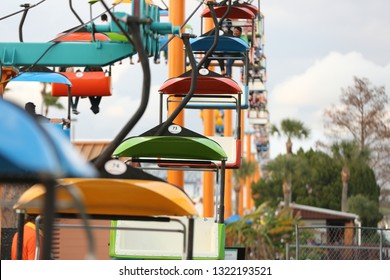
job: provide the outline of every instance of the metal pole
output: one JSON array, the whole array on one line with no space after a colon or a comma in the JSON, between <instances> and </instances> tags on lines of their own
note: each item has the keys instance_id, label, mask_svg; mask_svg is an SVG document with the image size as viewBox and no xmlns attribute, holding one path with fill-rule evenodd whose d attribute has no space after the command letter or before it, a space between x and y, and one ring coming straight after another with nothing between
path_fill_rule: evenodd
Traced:
<instances>
[{"instance_id":1,"label":"metal pole","mask_svg":"<svg viewBox=\"0 0 390 280\"><path fill-rule=\"evenodd\" d=\"M226 160L222 160L221 165L221 172L220 191L219 212L218 215L218 222L219 224L223 224L224 222L224 215L225 207L224 203L225 193L225 168Z\"/></svg>"},{"instance_id":2,"label":"metal pole","mask_svg":"<svg viewBox=\"0 0 390 280\"><path fill-rule=\"evenodd\" d=\"M54 179L49 179L44 183L46 191L44 202L44 207L43 211L44 215L43 232L43 245L42 260L51 260L51 254L53 235L53 226L55 218L55 206L56 188L55 190L56 182Z\"/></svg>"},{"instance_id":3,"label":"metal pole","mask_svg":"<svg viewBox=\"0 0 390 280\"><path fill-rule=\"evenodd\" d=\"M296 230L296 260L299 260L299 229L298 225L295 226Z\"/></svg>"},{"instance_id":4,"label":"metal pole","mask_svg":"<svg viewBox=\"0 0 390 280\"><path fill-rule=\"evenodd\" d=\"M188 246L187 250L187 254L186 259L188 260L192 260L193 258L193 254L194 236L194 217L189 217L188 226L188 242L187 246Z\"/></svg>"},{"instance_id":5,"label":"metal pole","mask_svg":"<svg viewBox=\"0 0 390 280\"><path fill-rule=\"evenodd\" d=\"M40 236L40 227L41 217L42 216L38 215L35 220L36 239L35 257L34 259L37 260L41 259L40 258L41 239Z\"/></svg>"},{"instance_id":6,"label":"metal pole","mask_svg":"<svg viewBox=\"0 0 390 280\"><path fill-rule=\"evenodd\" d=\"M26 17L30 7L30 4L26 3L27 4L23 4L19 6L25 8L23 13L21 21L19 27L19 38L20 42L23 42L23 27L25 20Z\"/></svg>"},{"instance_id":7,"label":"metal pole","mask_svg":"<svg viewBox=\"0 0 390 280\"><path fill-rule=\"evenodd\" d=\"M383 231L384 230L380 229L380 239L379 254L379 259L382 260L383 243Z\"/></svg>"},{"instance_id":8,"label":"metal pole","mask_svg":"<svg viewBox=\"0 0 390 280\"><path fill-rule=\"evenodd\" d=\"M17 209L16 212L18 220L18 228L17 248L17 252L16 259L18 260L22 260L23 250L24 229L25 219L25 214L26 214L25 210L23 210Z\"/></svg>"},{"instance_id":9,"label":"metal pole","mask_svg":"<svg viewBox=\"0 0 390 280\"><path fill-rule=\"evenodd\" d=\"M290 244L286 243L286 260L290 259L289 258L289 245Z\"/></svg>"}]
</instances>

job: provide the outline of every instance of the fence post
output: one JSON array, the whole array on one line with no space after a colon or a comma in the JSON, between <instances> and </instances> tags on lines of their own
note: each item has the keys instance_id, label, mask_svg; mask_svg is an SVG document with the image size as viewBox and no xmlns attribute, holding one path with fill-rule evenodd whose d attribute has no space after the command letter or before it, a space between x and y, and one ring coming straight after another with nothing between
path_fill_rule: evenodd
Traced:
<instances>
[{"instance_id":1,"label":"fence post","mask_svg":"<svg viewBox=\"0 0 390 280\"><path fill-rule=\"evenodd\" d=\"M289 245L290 244L286 243L286 249L285 247L286 253L286 260L289 260Z\"/></svg>"},{"instance_id":2,"label":"fence post","mask_svg":"<svg viewBox=\"0 0 390 280\"><path fill-rule=\"evenodd\" d=\"M383 243L383 231L384 230L380 229L380 243L379 250L380 248L379 254L380 252L379 256L379 259L382 260Z\"/></svg>"},{"instance_id":3,"label":"fence post","mask_svg":"<svg viewBox=\"0 0 390 280\"><path fill-rule=\"evenodd\" d=\"M297 224L295 225L296 231L296 260L299 260L299 228Z\"/></svg>"}]
</instances>

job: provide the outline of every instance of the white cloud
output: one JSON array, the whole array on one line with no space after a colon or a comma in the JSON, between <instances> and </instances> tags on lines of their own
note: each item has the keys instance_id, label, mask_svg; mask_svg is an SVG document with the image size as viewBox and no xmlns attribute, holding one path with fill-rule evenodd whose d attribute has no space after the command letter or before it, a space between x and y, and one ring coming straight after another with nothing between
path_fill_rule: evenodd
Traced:
<instances>
[{"instance_id":1,"label":"white cloud","mask_svg":"<svg viewBox=\"0 0 390 280\"><path fill-rule=\"evenodd\" d=\"M368 78L374 86L380 86L385 85L388 89L390 85L388 78L390 74L390 65L384 66L378 65L364 58L360 53L354 52L344 54L333 52L318 60L305 71L298 75L293 76L278 84L269 91L269 104L271 115L271 123L279 124L283 118L291 118L303 121L308 127L312 129L312 136L309 141L303 141L302 144L308 148L312 146L319 138L323 138L323 113L324 109L329 107L333 104L338 105L341 92L341 88L345 89L349 86L353 86L353 76ZM279 146L277 138L272 138L271 146ZM274 156L280 151L272 147L272 156ZM294 141L297 143L294 148L298 149L300 146L300 141Z\"/></svg>"}]
</instances>

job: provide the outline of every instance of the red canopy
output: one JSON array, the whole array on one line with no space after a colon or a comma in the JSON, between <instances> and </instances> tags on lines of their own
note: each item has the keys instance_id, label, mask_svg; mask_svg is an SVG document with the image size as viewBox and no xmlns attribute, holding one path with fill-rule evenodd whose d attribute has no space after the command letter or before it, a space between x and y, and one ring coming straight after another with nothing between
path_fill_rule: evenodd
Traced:
<instances>
[{"instance_id":1,"label":"red canopy","mask_svg":"<svg viewBox=\"0 0 390 280\"><path fill-rule=\"evenodd\" d=\"M256 14L253 10L247 7L245 7L231 6L229 13L226 18L239 19L251 19L255 18ZM228 8L228 6L219 6L214 8L217 18L221 18L226 12ZM209 8L205 8L201 15L203 17L212 17L211 13ZM256 10L258 9L255 6Z\"/></svg>"},{"instance_id":2,"label":"red canopy","mask_svg":"<svg viewBox=\"0 0 390 280\"><path fill-rule=\"evenodd\" d=\"M237 94L242 93L242 90L238 84L233 80L229 78L221 77L199 76L198 75L196 89L194 94ZM188 93L191 85L191 77L177 77L169 79L160 87L159 92L162 92L164 94L183 94Z\"/></svg>"}]
</instances>

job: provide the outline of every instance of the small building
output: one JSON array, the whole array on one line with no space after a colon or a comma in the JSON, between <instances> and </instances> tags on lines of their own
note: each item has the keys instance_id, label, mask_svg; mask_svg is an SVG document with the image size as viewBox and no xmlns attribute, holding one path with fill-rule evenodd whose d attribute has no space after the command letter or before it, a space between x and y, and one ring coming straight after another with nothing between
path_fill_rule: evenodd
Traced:
<instances>
[{"instance_id":1,"label":"small building","mask_svg":"<svg viewBox=\"0 0 390 280\"><path fill-rule=\"evenodd\" d=\"M359 216L353 213L339 211L292 203L289 205L293 211L294 216L301 216L301 223L296 230L297 241L296 248L299 248L300 256L308 259L312 259L314 255L320 256L326 259L354 259L356 256L351 253L352 251L350 248L361 245L361 226Z\"/></svg>"},{"instance_id":2,"label":"small building","mask_svg":"<svg viewBox=\"0 0 390 280\"><path fill-rule=\"evenodd\" d=\"M315 207L301 204L291 203L290 206L293 210L294 216L299 215L303 223L308 226L318 225L325 226L360 226L359 216L353 213L344 212L328 209Z\"/></svg>"}]
</instances>

